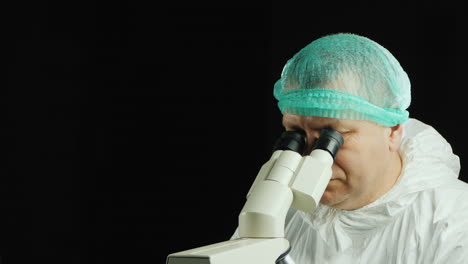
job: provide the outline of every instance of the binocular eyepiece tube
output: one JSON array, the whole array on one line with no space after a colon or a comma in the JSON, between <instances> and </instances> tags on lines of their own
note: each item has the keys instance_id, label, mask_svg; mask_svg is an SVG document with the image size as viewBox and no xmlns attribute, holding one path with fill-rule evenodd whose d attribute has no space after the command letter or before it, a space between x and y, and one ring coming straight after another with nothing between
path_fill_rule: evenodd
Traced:
<instances>
[{"instance_id":1,"label":"binocular eyepiece tube","mask_svg":"<svg viewBox=\"0 0 468 264\"><path fill-rule=\"evenodd\" d=\"M290 150L299 153L303 153L304 149L306 145L306 138L304 132L296 131L286 131L282 133L282 134L274 144L273 151L280 150ZM330 128L325 128L320 131L320 135L312 150L316 149L320 149L328 151L332 155L334 159L338 151L344 142L343 138L340 133Z\"/></svg>"}]
</instances>

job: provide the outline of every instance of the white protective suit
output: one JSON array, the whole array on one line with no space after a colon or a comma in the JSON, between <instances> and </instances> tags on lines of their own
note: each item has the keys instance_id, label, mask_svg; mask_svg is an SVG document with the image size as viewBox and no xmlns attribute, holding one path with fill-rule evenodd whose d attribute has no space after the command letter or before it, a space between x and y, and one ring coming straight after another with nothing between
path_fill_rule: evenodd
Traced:
<instances>
[{"instance_id":1,"label":"white protective suit","mask_svg":"<svg viewBox=\"0 0 468 264\"><path fill-rule=\"evenodd\" d=\"M311 214L291 209L286 219L285 234L292 247L290 255L297 264L322 263L448 263L468 263L468 184L457 179L460 168L459 158L453 153L449 144L434 128L414 119L411 119L404 124L404 135L400 150L403 161L403 170L395 186L379 199L362 208L350 211L335 209L321 205ZM232 238L238 237L237 230Z\"/></svg>"}]
</instances>

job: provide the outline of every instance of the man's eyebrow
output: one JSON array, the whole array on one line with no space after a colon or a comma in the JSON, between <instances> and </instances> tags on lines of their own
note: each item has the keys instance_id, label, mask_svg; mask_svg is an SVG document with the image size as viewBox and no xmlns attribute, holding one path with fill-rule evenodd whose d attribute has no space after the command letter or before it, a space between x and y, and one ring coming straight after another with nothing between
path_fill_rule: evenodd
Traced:
<instances>
[{"instance_id":1,"label":"man's eyebrow","mask_svg":"<svg viewBox=\"0 0 468 264\"><path fill-rule=\"evenodd\" d=\"M288 130L287 129L295 131L303 131L305 130L301 127L296 125L291 125L289 126L284 126L283 125L284 129Z\"/></svg>"},{"instance_id":2,"label":"man's eyebrow","mask_svg":"<svg viewBox=\"0 0 468 264\"><path fill-rule=\"evenodd\" d=\"M313 129L318 129L331 128L334 126L336 127L340 125L341 123L339 119L333 119L319 127L313 127ZM294 123L287 122L289 121L287 120L282 120L282 125L285 129L300 130L304 130L304 128Z\"/></svg>"},{"instance_id":3,"label":"man's eyebrow","mask_svg":"<svg viewBox=\"0 0 468 264\"><path fill-rule=\"evenodd\" d=\"M287 120L282 120L282 125L286 130L286 128L290 128L296 130L301 130L303 129L298 126L299 125L289 123Z\"/></svg>"},{"instance_id":4,"label":"man's eyebrow","mask_svg":"<svg viewBox=\"0 0 468 264\"><path fill-rule=\"evenodd\" d=\"M341 124L341 123L339 119L333 119L333 120L329 125L328 123L328 127L332 125L336 125L334 126L339 125Z\"/></svg>"}]
</instances>

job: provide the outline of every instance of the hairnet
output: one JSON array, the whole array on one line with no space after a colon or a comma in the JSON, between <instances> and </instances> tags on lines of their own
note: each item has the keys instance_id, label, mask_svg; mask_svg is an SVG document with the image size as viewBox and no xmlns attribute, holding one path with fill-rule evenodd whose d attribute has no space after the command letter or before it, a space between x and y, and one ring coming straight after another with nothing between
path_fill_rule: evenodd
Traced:
<instances>
[{"instance_id":1,"label":"hairnet","mask_svg":"<svg viewBox=\"0 0 468 264\"><path fill-rule=\"evenodd\" d=\"M411 103L410 84L409 78L398 62L389 51L377 43L367 38L353 34L340 33L319 38L302 49L289 60L284 67L280 78L274 85L274 96L278 101L278 105L282 113L289 113L307 116L315 116L335 118L373 121L385 126L393 126L406 121L409 116L407 109Z\"/></svg>"}]
</instances>

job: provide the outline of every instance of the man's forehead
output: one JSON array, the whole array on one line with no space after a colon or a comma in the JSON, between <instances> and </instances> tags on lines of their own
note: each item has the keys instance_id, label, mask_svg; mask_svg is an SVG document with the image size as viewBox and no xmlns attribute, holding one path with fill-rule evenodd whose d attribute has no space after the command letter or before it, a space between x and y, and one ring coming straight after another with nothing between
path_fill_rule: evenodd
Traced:
<instances>
[{"instance_id":1,"label":"man's forehead","mask_svg":"<svg viewBox=\"0 0 468 264\"><path fill-rule=\"evenodd\" d=\"M312 116L303 116L286 113L283 116L282 123L285 128L298 129L307 129L305 128L314 129L322 129L326 127L330 127L336 129L352 129L350 130L358 129L374 127L381 127L380 125L371 121L365 120L360 120L342 119L322 117Z\"/></svg>"},{"instance_id":2,"label":"man's forehead","mask_svg":"<svg viewBox=\"0 0 468 264\"><path fill-rule=\"evenodd\" d=\"M293 114L285 113L282 120L283 126L317 126L317 127L321 126L325 126L338 125L343 122L339 119L335 118L322 117L314 116L302 116Z\"/></svg>"}]
</instances>

